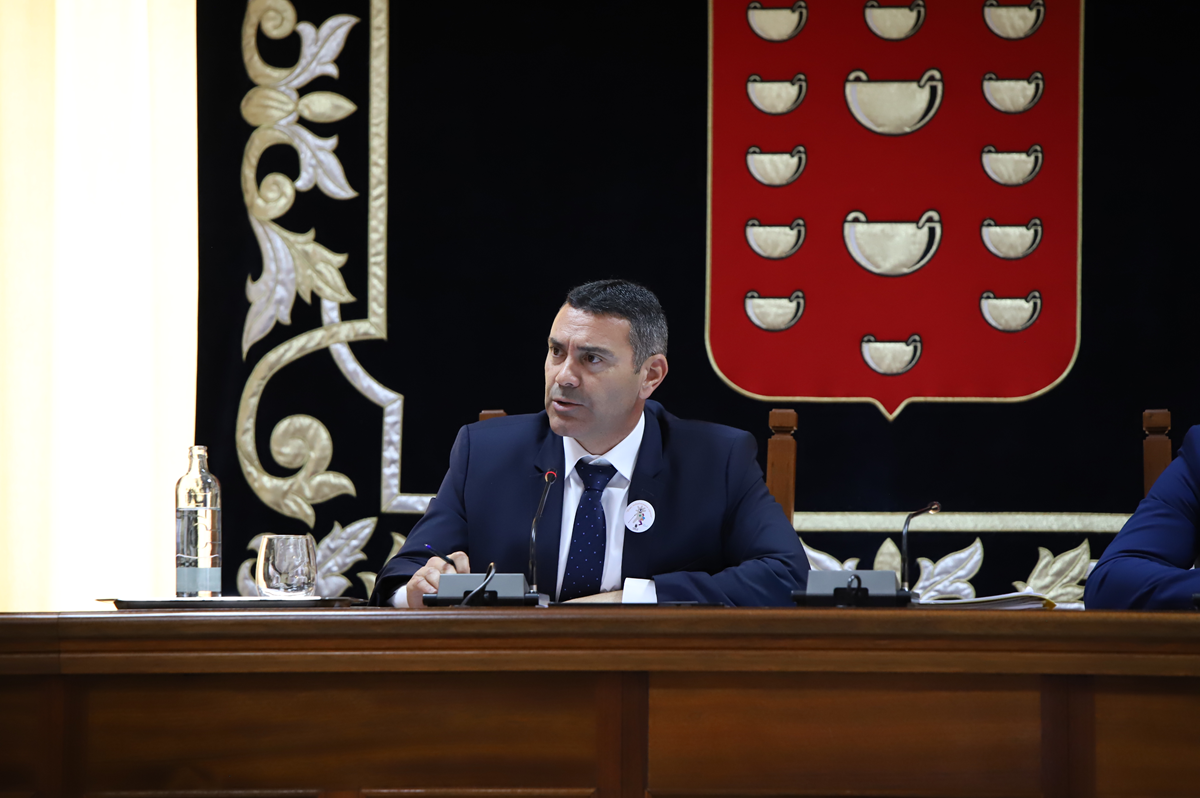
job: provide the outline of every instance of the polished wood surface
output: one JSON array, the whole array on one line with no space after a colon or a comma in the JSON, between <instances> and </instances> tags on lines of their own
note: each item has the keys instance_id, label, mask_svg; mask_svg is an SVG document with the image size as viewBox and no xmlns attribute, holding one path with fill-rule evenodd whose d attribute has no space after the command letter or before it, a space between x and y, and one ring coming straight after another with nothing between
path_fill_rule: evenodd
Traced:
<instances>
[{"instance_id":1,"label":"polished wood surface","mask_svg":"<svg viewBox=\"0 0 1200 798\"><path fill-rule=\"evenodd\" d=\"M1200 614L678 608L606 606L539 609L239 611L0 615L0 795L217 796L313 795L548 796L1049 796L1194 795L1200 783Z\"/></svg>"}]
</instances>

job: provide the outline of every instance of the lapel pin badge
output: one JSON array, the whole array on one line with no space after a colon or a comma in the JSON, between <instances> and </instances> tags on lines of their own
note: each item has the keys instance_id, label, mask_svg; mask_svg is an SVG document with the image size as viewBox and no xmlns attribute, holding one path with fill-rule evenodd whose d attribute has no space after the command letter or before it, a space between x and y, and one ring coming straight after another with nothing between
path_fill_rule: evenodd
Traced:
<instances>
[{"instance_id":1,"label":"lapel pin badge","mask_svg":"<svg viewBox=\"0 0 1200 798\"><path fill-rule=\"evenodd\" d=\"M655 510L651 504L643 500L637 500L628 505L625 514L625 524L627 529L635 533L642 533L649 529L655 521Z\"/></svg>"}]
</instances>

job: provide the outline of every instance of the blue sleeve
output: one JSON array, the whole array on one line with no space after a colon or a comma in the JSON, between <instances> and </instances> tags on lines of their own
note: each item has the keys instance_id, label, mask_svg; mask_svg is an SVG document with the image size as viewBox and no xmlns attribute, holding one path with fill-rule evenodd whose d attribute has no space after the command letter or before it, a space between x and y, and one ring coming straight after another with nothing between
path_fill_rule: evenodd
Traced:
<instances>
[{"instance_id":1,"label":"blue sleeve","mask_svg":"<svg viewBox=\"0 0 1200 798\"><path fill-rule=\"evenodd\" d=\"M1200 425L1189 430L1177 457L1158 479L1148 495L1105 551L1086 583L1085 606L1090 609L1191 609L1193 594L1200 593L1200 571L1192 570L1197 558L1197 535L1200 500L1197 485L1200 463Z\"/></svg>"},{"instance_id":2,"label":"blue sleeve","mask_svg":"<svg viewBox=\"0 0 1200 798\"><path fill-rule=\"evenodd\" d=\"M658 602L691 601L739 606L792 606L791 592L806 587L809 568L807 557L791 524L767 489L757 461L757 446L752 436L747 433L735 441L727 463L726 481L731 499L725 515L724 559L730 565L715 574L703 572L678 572L654 576Z\"/></svg>"},{"instance_id":3,"label":"blue sleeve","mask_svg":"<svg viewBox=\"0 0 1200 798\"><path fill-rule=\"evenodd\" d=\"M431 555L425 543L446 554L464 550L469 556L465 493L470 447L469 428L464 426L460 430L451 451L449 468L438 491L421 520L414 526L400 552L385 565L378 575L370 600L373 605L387 605L392 595L407 583L413 574L427 563Z\"/></svg>"}]
</instances>

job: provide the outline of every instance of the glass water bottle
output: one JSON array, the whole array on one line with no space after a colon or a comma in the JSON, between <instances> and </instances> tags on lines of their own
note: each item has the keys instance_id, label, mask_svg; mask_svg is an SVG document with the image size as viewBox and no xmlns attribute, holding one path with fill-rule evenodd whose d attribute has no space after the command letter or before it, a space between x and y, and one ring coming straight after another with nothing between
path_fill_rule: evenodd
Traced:
<instances>
[{"instance_id":1,"label":"glass water bottle","mask_svg":"<svg viewBox=\"0 0 1200 798\"><path fill-rule=\"evenodd\" d=\"M221 595L221 516L220 483L208 470L207 446L191 446L189 450L189 465L187 473L177 481L176 492L176 597L217 597Z\"/></svg>"}]
</instances>

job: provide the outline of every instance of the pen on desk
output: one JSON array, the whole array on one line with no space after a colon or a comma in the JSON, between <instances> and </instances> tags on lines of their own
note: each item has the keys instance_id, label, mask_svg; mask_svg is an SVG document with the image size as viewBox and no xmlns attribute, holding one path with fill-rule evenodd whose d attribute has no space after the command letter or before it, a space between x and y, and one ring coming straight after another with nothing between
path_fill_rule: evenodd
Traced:
<instances>
[{"instance_id":1,"label":"pen on desk","mask_svg":"<svg viewBox=\"0 0 1200 798\"><path fill-rule=\"evenodd\" d=\"M455 568L457 574L457 567L453 561L449 557L435 549L428 544L424 544L424 547L430 551L434 555L440 558Z\"/></svg>"}]
</instances>

